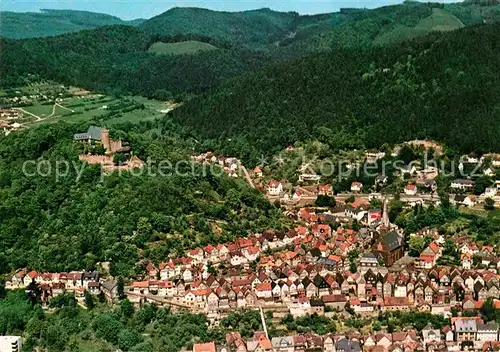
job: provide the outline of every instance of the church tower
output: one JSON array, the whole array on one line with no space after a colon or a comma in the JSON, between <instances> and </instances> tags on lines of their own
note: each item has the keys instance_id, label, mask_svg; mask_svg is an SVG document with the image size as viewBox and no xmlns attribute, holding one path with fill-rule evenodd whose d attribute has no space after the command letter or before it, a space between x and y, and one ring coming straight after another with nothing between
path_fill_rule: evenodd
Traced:
<instances>
[{"instance_id":1,"label":"church tower","mask_svg":"<svg viewBox=\"0 0 500 352\"><path fill-rule=\"evenodd\" d=\"M389 231L390 230L390 226L388 210L388 202L387 198L384 198L383 211L382 218L382 222L380 227L380 231L381 233L385 233Z\"/></svg>"}]
</instances>

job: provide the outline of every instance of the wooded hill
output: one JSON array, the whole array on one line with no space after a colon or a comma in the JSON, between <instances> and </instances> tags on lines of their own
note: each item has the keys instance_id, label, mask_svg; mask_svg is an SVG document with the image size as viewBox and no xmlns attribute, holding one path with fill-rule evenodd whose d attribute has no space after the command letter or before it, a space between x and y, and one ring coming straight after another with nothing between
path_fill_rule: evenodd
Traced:
<instances>
[{"instance_id":1,"label":"wooded hill","mask_svg":"<svg viewBox=\"0 0 500 352\"><path fill-rule=\"evenodd\" d=\"M437 33L400 45L362 50L344 49L309 56L287 65L275 64L225 84L215 91L186 103L183 107L171 113L175 121L190 126L203 137L213 139L208 145L232 154L240 155L248 162L254 161L263 154L272 153L296 141L317 138L335 148L377 147L385 143L393 143L416 138L430 138L442 141L464 152L472 151L481 152L500 149L500 127L497 122L500 109L500 74L498 70L500 63L500 23L469 28L443 34Z\"/></svg>"},{"instance_id":2,"label":"wooded hill","mask_svg":"<svg viewBox=\"0 0 500 352\"><path fill-rule=\"evenodd\" d=\"M90 29L110 25L122 24L137 25L145 21L141 19L130 21L124 21L117 17L105 14L85 11L65 10L53 10L45 9L38 13L34 12L29 12L21 13L17 12L1 11L0 14L1 21L0 26L0 36L15 39L50 36L79 31L85 29Z\"/></svg>"},{"instance_id":3,"label":"wooded hill","mask_svg":"<svg viewBox=\"0 0 500 352\"><path fill-rule=\"evenodd\" d=\"M55 175L56 160L65 160L73 165L84 166L77 160L84 147L73 141L72 134L86 129L88 125L60 123L41 126L0 137L0 243L0 275L19 268L27 267L43 271L59 271L96 268L97 262L112 261L112 275L132 276L141 257L157 261L165 260L169 254L182 254L185 249L232 240L237 236L283 226L280 211L266 200L262 194L251 188L242 180L218 175L198 164L192 168L187 160L194 144L193 140L178 132L174 126L165 121L161 123L124 124L111 129L111 133L130 144L135 154L145 161L149 158L154 161L140 173L115 174L102 177L100 167L87 165L79 178L75 169L72 165L66 175L57 179ZM35 168L28 165L23 169L24 161L44 161L46 172L50 163L52 172L37 173ZM159 172L158 165L162 161L169 161L173 167ZM178 160L184 160L180 168L174 169Z\"/></svg>"},{"instance_id":4,"label":"wooded hill","mask_svg":"<svg viewBox=\"0 0 500 352\"><path fill-rule=\"evenodd\" d=\"M4 49L0 71L0 87L10 87L22 85L27 74L35 74L48 79L114 94L130 93L159 98L172 95L181 99L191 94L200 94L230 79L258 69L271 62L294 59L310 53L324 52L344 48L364 48L389 45L436 30L449 30L487 21L495 21L500 13L497 6L482 6L475 4L452 4L448 5L405 2L404 4L384 7L372 10L356 9L344 9L337 13L309 16L300 16L294 12L282 13L265 9L234 13L192 8L174 8L143 23L140 28L129 26L115 25L53 37L14 41L3 39L0 43ZM197 47L215 46L216 50L172 50L185 55L154 55L153 49L164 43L178 43L180 48L190 47L190 41L198 41ZM107 22L97 16L95 21L102 25Z\"/></svg>"}]
</instances>

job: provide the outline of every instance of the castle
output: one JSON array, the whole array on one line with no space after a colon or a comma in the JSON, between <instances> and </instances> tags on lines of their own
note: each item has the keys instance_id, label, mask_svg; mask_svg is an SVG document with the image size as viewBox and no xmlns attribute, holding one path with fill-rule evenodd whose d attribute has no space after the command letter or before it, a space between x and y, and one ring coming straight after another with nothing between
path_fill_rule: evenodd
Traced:
<instances>
[{"instance_id":1,"label":"castle","mask_svg":"<svg viewBox=\"0 0 500 352\"><path fill-rule=\"evenodd\" d=\"M87 132L83 133L78 133L74 135L74 141L85 141L90 144L93 142L100 142L104 148L107 155L113 154L119 152L126 152L131 149L127 146L122 145L122 140L111 140L109 135L109 131L105 128L101 128L93 125L88 128Z\"/></svg>"}]
</instances>

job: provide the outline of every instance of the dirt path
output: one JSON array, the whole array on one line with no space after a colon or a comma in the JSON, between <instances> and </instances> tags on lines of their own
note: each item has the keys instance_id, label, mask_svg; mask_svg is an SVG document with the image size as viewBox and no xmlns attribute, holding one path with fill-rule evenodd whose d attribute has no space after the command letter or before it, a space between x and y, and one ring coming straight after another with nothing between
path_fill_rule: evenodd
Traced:
<instances>
[{"instance_id":1,"label":"dirt path","mask_svg":"<svg viewBox=\"0 0 500 352\"><path fill-rule=\"evenodd\" d=\"M34 117L39 121L43 120L43 118L25 110L21 108L14 108L14 110L17 110Z\"/></svg>"},{"instance_id":2,"label":"dirt path","mask_svg":"<svg viewBox=\"0 0 500 352\"><path fill-rule=\"evenodd\" d=\"M74 113L75 111L66 107L63 106L57 103L56 104L55 102L54 107L57 106L61 108L71 112Z\"/></svg>"},{"instance_id":3,"label":"dirt path","mask_svg":"<svg viewBox=\"0 0 500 352\"><path fill-rule=\"evenodd\" d=\"M250 176L247 169L242 165L240 165L240 170L241 168L245 176L245 178L251 187L255 189L255 185L254 185L253 181Z\"/></svg>"}]
</instances>

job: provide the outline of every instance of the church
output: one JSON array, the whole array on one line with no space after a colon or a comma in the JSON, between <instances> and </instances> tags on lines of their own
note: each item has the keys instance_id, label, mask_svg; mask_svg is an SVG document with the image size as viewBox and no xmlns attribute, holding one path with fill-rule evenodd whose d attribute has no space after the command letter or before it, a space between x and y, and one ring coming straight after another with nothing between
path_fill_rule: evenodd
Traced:
<instances>
[{"instance_id":1,"label":"church","mask_svg":"<svg viewBox=\"0 0 500 352\"><path fill-rule=\"evenodd\" d=\"M390 224L388 216L387 199L384 202L383 216L382 223L378 230L379 235L376 238L372 251L378 259L384 262L385 266L389 267L404 256L404 235L398 231L396 226Z\"/></svg>"}]
</instances>

